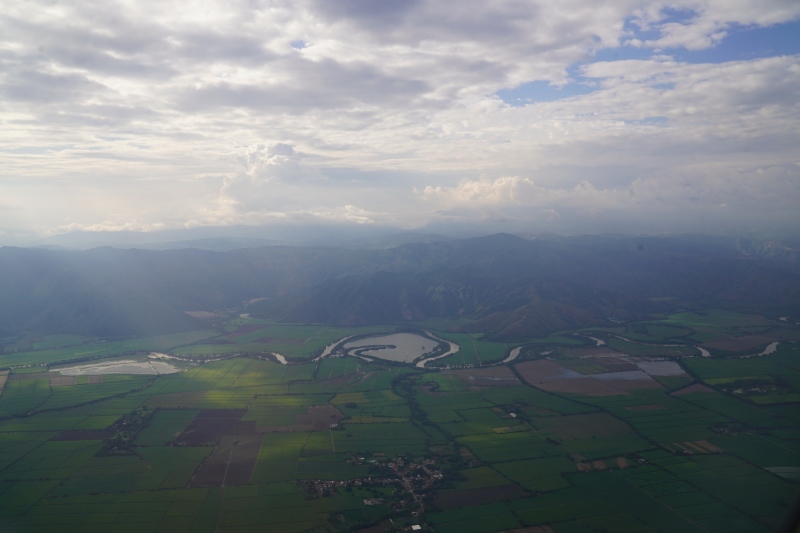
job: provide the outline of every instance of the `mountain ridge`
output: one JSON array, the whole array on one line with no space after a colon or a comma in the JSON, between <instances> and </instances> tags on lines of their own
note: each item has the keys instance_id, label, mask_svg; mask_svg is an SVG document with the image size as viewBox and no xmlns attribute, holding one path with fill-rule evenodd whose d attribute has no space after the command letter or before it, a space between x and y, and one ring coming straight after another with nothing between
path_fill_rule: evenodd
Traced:
<instances>
[{"instance_id":1,"label":"mountain ridge","mask_svg":"<svg viewBox=\"0 0 800 533\"><path fill-rule=\"evenodd\" d=\"M800 312L800 278L794 249L772 243L699 236L650 237L646 236L592 236L524 238L507 233L456 240L408 243L388 248L370 249L276 246L219 251L191 249L147 250L100 247L84 251L2 247L0 251L0 335L14 335L21 331L109 336L142 335L192 329L202 325L186 311L244 312L244 302L263 297L245 311L271 320L342 325L397 323L443 316L472 320L471 330L497 338L533 336L563 329L602 324L608 316L632 320L667 311L667 306L652 299L672 298L696 307L721 307L780 315Z\"/></svg>"}]
</instances>

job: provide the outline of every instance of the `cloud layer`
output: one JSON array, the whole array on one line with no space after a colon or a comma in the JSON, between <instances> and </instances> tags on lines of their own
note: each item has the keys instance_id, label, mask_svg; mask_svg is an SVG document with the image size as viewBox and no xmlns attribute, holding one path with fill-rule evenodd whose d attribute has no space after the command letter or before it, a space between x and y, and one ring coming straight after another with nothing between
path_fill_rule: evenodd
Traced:
<instances>
[{"instance_id":1,"label":"cloud layer","mask_svg":"<svg viewBox=\"0 0 800 533\"><path fill-rule=\"evenodd\" d=\"M418 227L439 221L502 220L527 231L693 231L797 226L800 130L800 49L749 55L725 48L730 35L799 25L800 5L793 1L730 1L614 2L497 0L374 2L368 0L196 2L189 7L160 2L65 2L32 0L12 3L0 18L0 236L81 229L144 229L284 221L337 221ZM710 49L722 58L712 61L692 59ZM525 96L519 101L504 101L504 90Z\"/></svg>"}]
</instances>

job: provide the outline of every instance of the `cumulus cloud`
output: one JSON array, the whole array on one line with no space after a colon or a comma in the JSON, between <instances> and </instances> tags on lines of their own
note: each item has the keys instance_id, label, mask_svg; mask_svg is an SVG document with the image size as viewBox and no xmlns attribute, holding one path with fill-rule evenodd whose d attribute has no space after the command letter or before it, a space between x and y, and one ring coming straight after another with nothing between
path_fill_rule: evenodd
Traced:
<instances>
[{"instance_id":1,"label":"cumulus cloud","mask_svg":"<svg viewBox=\"0 0 800 533\"><path fill-rule=\"evenodd\" d=\"M556 225L571 229L590 230L591 221L602 224L613 220L621 225L614 230L634 230L634 224L643 231L652 231L659 226L673 230L699 230L698 225L706 225L705 230L744 229L762 225L767 219L790 227L797 220L792 207L800 204L800 164L742 168L729 167L711 168L685 166L676 174L655 171L634 180L629 185L612 188L601 188L587 180L567 188L537 186L532 179L515 176L493 179L466 180L453 187L429 187L415 191L421 201L435 205L441 218L457 217L487 219L502 217L517 223L517 227L544 228Z\"/></svg>"},{"instance_id":2,"label":"cumulus cloud","mask_svg":"<svg viewBox=\"0 0 800 533\"><path fill-rule=\"evenodd\" d=\"M268 146L261 144L248 146L236 158L237 170L224 178L220 193L221 202L237 211L249 212L275 210L283 199L279 193L288 185L324 180L324 176L315 167L307 167L301 163L302 156L289 144L278 143Z\"/></svg>"},{"instance_id":3,"label":"cumulus cloud","mask_svg":"<svg viewBox=\"0 0 800 533\"><path fill-rule=\"evenodd\" d=\"M493 205L507 203L519 203L529 199L538 189L531 179L515 176L498 178L494 180L487 179L462 181L457 187L426 186L421 192L415 189L415 193L426 201L444 202L446 204L468 204Z\"/></svg>"}]
</instances>

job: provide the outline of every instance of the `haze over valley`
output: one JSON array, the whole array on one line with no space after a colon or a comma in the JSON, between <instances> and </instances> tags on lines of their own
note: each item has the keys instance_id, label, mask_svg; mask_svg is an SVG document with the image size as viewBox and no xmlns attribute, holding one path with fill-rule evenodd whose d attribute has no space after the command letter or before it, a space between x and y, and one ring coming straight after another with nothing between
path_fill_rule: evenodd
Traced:
<instances>
[{"instance_id":1,"label":"haze over valley","mask_svg":"<svg viewBox=\"0 0 800 533\"><path fill-rule=\"evenodd\" d=\"M0 26L0 532L372 533L797 532L800 520L800 4L795 0L492 0L259 0L156 2L26 0L3 4Z\"/></svg>"}]
</instances>

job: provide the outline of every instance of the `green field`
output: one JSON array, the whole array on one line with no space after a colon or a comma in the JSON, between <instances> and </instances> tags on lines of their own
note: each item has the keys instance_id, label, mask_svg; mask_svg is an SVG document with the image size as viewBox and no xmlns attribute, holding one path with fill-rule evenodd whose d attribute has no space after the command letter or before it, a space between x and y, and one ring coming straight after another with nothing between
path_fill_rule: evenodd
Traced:
<instances>
[{"instance_id":1,"label":"green field","mask_svg":"<svg viewBox=\"0 0 800 533\"><path fill-rule=\"evenodd\" d=\"M705 342L727 338L760 333L766 330L773 329L778 325L775 321L771 321L760 315L738 313L732 311L717 309L711 309L702 311L678 313L670 315L660 323L667 326L676 327L685 327L694 331L687 339L696 342Z\"/></svg>"},{"instance_id":2,"label":"green field","mask_svg":"<svg viewBox=\"0 0 800 533\"><path fill-rule=\"evenodd\" d=\"M488 342L480 340L481 334L467 334L434 332L437 336L458 344L460 348L456 354L436 360L430 363L430 367L461 366L487 364L493 363L504 359L516 344Z\"/></svg>"},{"instance_id":3,"label":"green field","mask_svg":"<svg viewBox=\"0 0 800 533\"><path fill-rule=\"evenodd\" d=\"M446 372L344 357L307 361L315 350L356 331L322 326L276 325L248 318L227 323L224 332L202 332L107 343L70 336L21 340L16 344L30 349L0 356L50 366L12 369L0 397L0 528L4 531L207 531L346 532L388 521L443 532L493 532L548 525L555 531L778 531L800 495L800 423L796 398L800 396L800 345L783 344L775 354L751 359L685 357L677 360L688 376L658 376L650 385L613 394L555 388L533 379L534 387L517 378L518 365ZM185 364L185 371L168 375L110 375L62 380L53 362L74 359L102 344L104 353L116 356L122 350L200 353L210 347L236 347L236 354L279 349L303 362L285 365L260 357L244 356ZM666 341L699 330L758 327L758 317L711 312L683 314L641 324L631 341ZM499 360L512 345L480 340L475 334L436 332L463 347L455 366ZM604 361L553 352L553 363L564 362L564 370L581 367L583 381L608 371ZM737 395L729 385L780 383L780 394ZM583 338L563 335L536 346L534 352L569 343L586 348ZM208 344L210 337L231 339L231 344ZM779 396L781 403L757 401Z\"/></svg>"},{"instance_id":4,"label":"green field","mask_svg":"<svg viewBox=\"0 0 800 533\"><path fill-rule=\"evenodd\" d=\"M257 354L271 352L278 353L293 361L301 361L310 359L328 345L348 336L386 332L387 326L345 328L316 325L299 325L273 324L248 319L245 324L240 320L228 324L225 334L215 336L206 341L175 347L170 353L193 357L209 356L215 354Z\"/></svg>"}]
</instances>

